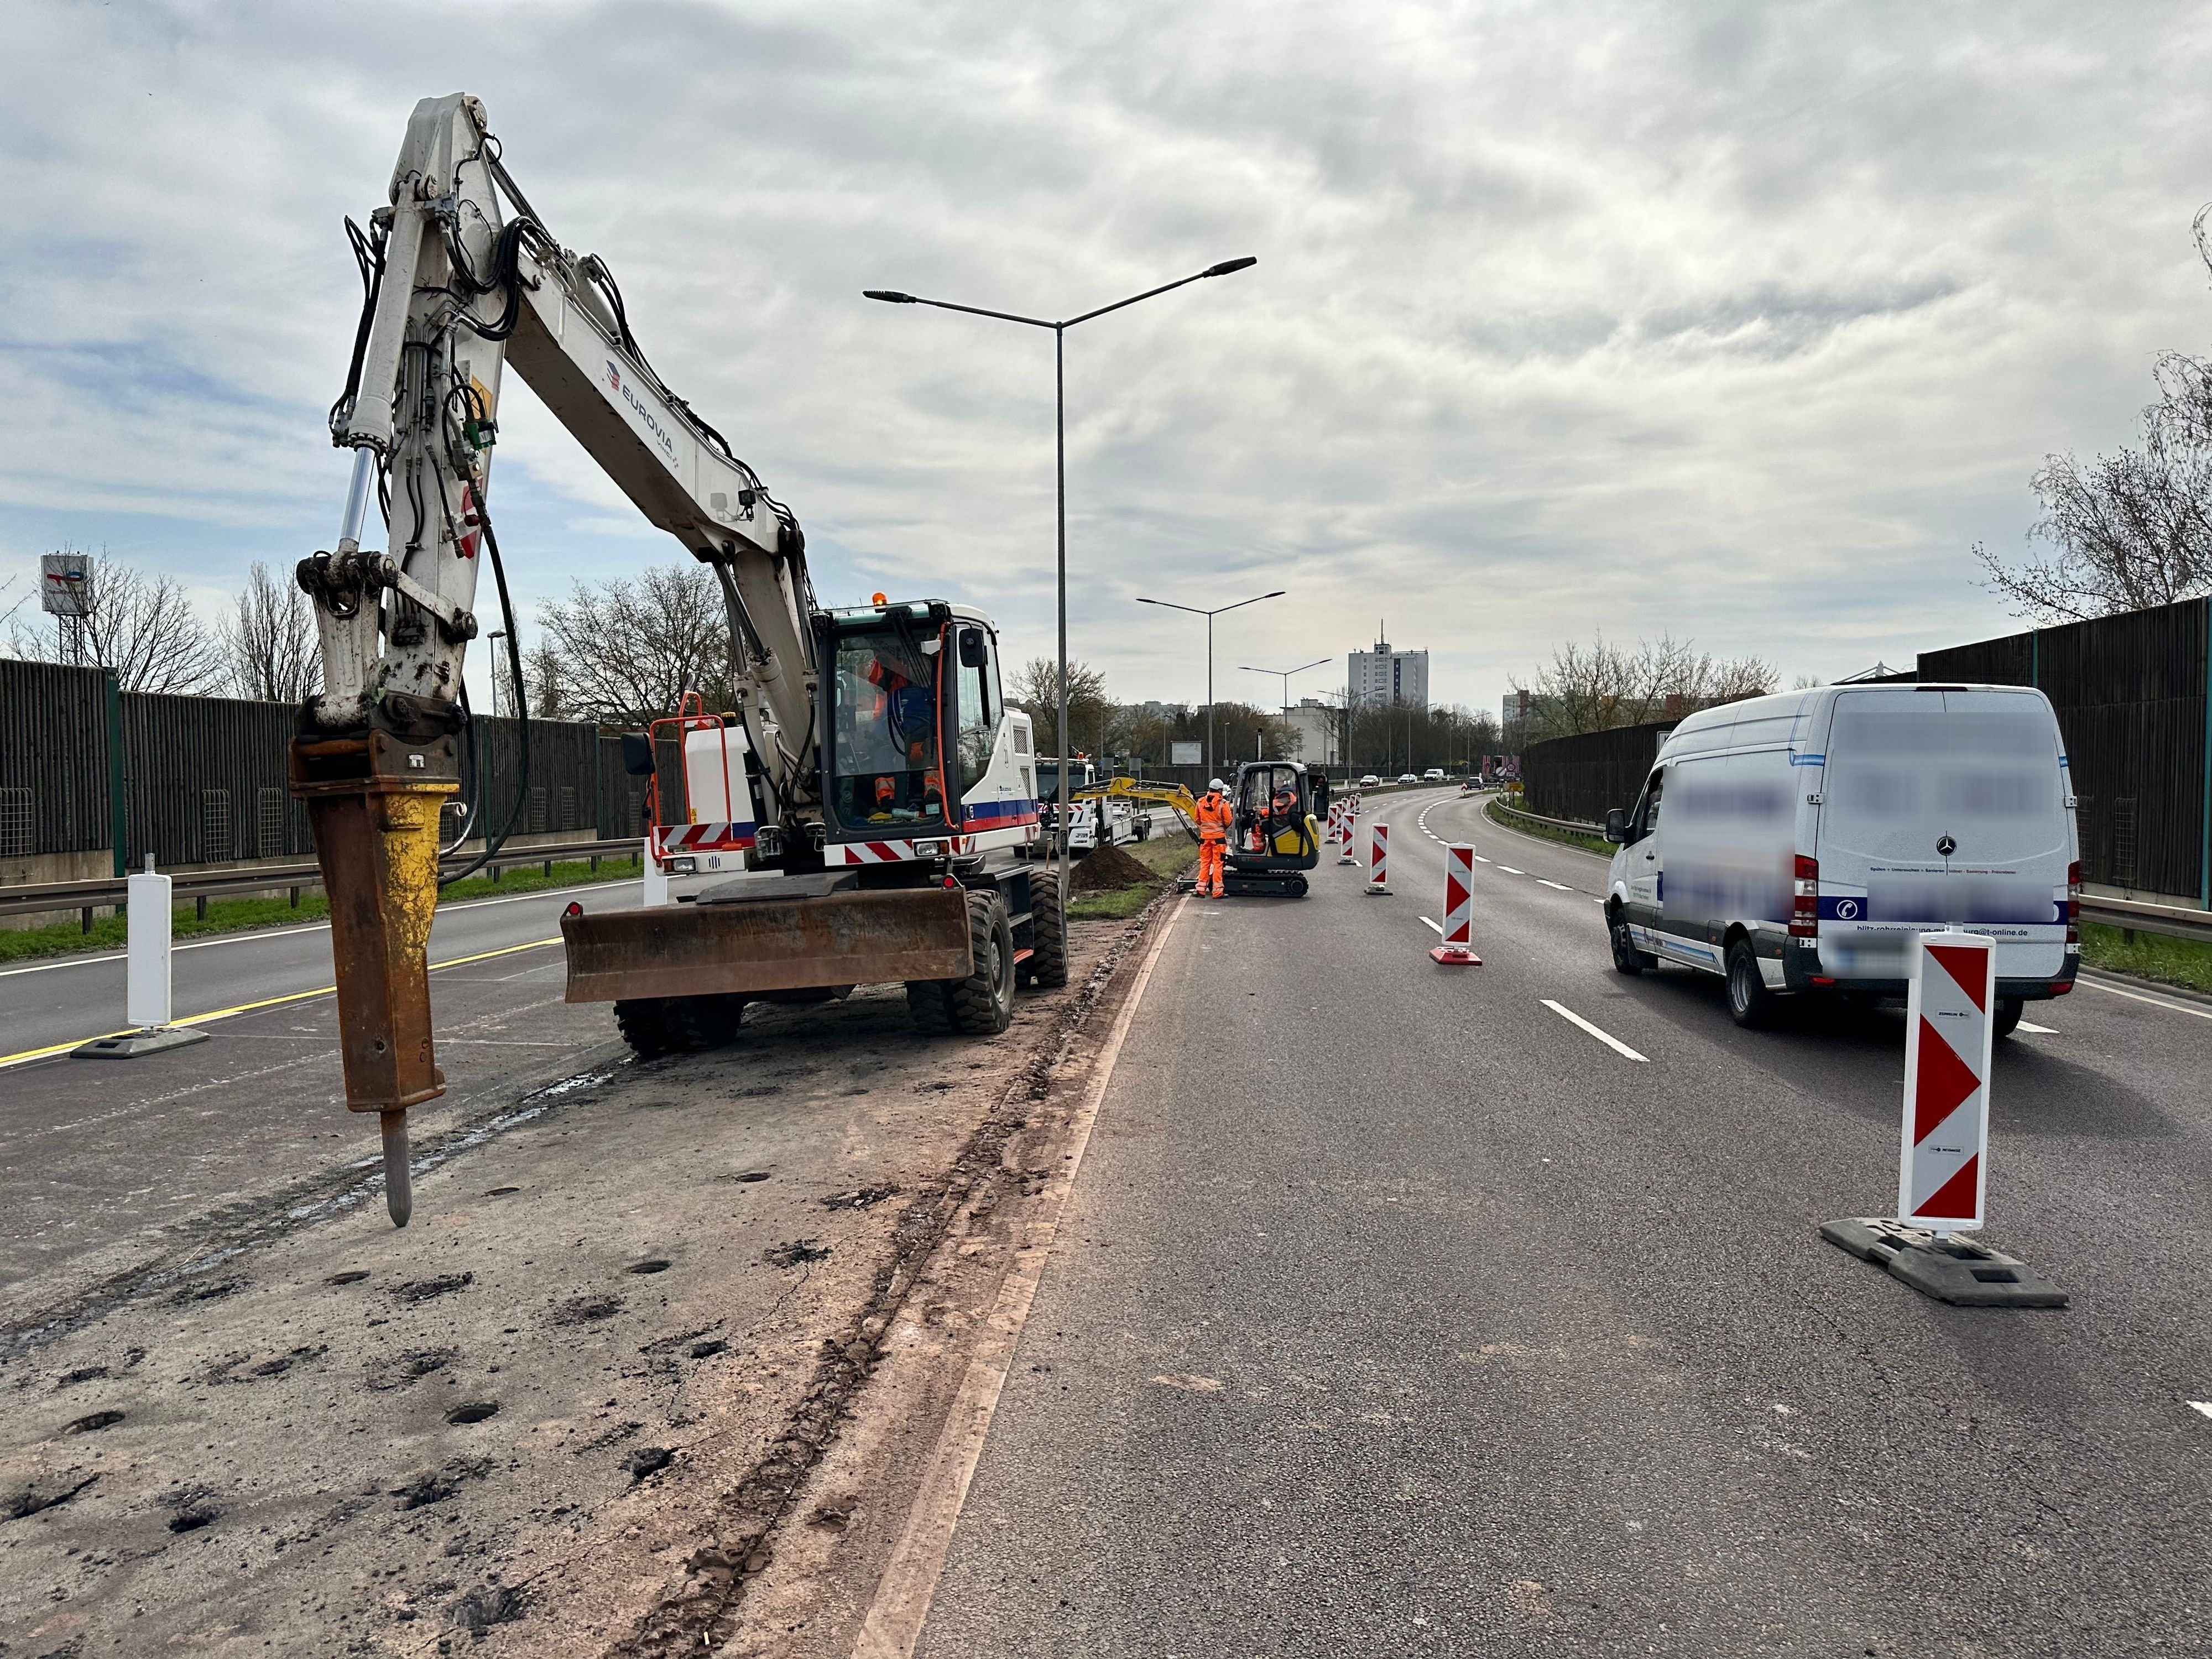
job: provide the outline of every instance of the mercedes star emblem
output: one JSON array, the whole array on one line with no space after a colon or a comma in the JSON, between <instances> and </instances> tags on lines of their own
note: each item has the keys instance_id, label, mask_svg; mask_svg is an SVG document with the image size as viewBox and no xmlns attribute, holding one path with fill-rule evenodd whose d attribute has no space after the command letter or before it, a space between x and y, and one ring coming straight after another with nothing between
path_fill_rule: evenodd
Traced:
<instances>
[{"instance_id":1,"label":"mercedes star emblem","mask_svg":"<svg viewBox=\"0 0 2212 1659\"><path fill-rule=\"evenodd\" d=\"M1947 834L1940 837L1935 846L1939 856L1948 859L1953 855L1956 850L1957 843L1954 838Z\"/></svg>"}]
</instances>

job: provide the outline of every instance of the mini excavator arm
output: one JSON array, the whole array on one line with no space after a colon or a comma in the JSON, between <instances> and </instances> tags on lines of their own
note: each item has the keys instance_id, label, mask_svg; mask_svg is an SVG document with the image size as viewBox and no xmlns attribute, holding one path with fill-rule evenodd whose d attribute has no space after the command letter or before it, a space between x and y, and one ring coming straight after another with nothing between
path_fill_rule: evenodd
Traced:
<instances>
[{"instance_id":1,"label":"mini excavator arm","mask_svg":"<svg viewBox=\"0 0 2212 1659\"><path fill-rule=\"evenodd\" d=\"M811 593L799 526L726 441L663 382L639 349L614 280L597 256L579 258L556 241L508 176L479 100L458 94L418 103L390 183L389 203L353 234L367 292L346 389L331 414L333 441L356 452L352 479L337 547L301 562L298 580L315 602L325 687L305 708L292 763L294 790L307 802L330 902L349 1107L382 1116L389 1208L401 1225L408 1216L405 1109L443 1091L430 1034L426 951L438 878L441 806L459 787L463 657L478 630L475 608L481 553L490 559L503 606L508 596L486 496L504 370L512 366L641 513L715 570L736 643L742 717L777 820L787 828L820 818ZM362 547L371 499L386 503L385 550ZM520 681L519 647L508 627L509 666Z\"/></svg>"}]
</instances>

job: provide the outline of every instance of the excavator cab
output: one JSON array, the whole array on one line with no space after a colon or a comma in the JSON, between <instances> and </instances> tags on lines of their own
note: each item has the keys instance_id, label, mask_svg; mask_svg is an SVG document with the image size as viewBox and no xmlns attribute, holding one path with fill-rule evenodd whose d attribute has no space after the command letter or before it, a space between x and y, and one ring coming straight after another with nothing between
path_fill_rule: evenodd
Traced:
<instances>
[{"instance_id":1,"label":"excavator cab","mask_svg":"<svg viewBox=\"0 0 2212 1659\"><path fill-rule=\"evenodd\" d=\"M1229 894L1302 896L1309 890L1304 872L1319 863L1322 840L1316 817L1316 781L1302 763L1285 762L1255 762L1241 763L1234 788L1235 828L1224 862L1224 889Z\"/></svg>"},{"instance_id":2,"label":"excavator cab","mask_svg":"<svg viewBox=\"0 0 2212 1659\"><path fill-rule=\"evenodd\" d=\"M878 837L944 834L947 827L941 723L942 622L927 604L873 607L856 622L833 613L828 654L833 665L826 777L832 832Z\"/></svg>"}]
</instances>

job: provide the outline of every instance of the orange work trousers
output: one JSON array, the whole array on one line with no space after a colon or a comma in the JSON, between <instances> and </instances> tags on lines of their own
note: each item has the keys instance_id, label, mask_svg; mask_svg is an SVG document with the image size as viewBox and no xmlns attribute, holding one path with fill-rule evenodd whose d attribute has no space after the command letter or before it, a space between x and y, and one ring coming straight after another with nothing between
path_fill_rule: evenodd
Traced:
<instances>
[{"instance_id":1,"label":"orange work trousers","mask_svg":"<svg viewBox=\"0 0 2212 1659\"><path fill-rule=\"evenodd\" d=\"M1200 896L1223 896L1224 860L1226 842L1218 837L1200 840L1199 871L1195 891Z\"/></svg>"}]
</instances>

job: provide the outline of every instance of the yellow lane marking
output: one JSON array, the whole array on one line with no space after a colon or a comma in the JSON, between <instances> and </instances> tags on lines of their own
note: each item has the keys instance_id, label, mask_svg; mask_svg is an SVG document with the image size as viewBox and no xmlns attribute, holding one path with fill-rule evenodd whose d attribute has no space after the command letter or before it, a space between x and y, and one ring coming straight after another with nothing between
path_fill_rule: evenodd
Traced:
<instances>
[{"instance_id":1,"label":"yellow lane marking","mask_svg":"<svg viewBox=\"0 0 2212 1659\"><path fill-rule=\"evenodd\" d=\"M335 986L292 993L180 1018L172 1023L178 1025L198 1025L274 1006L335 994ZM130 1035L130 1028L0 1056L0 1068L69 1052L89 1042ZM512 945L430 964L429 970L433 972L559 944L556 937Z\"/></svg>"}]
</instances>

